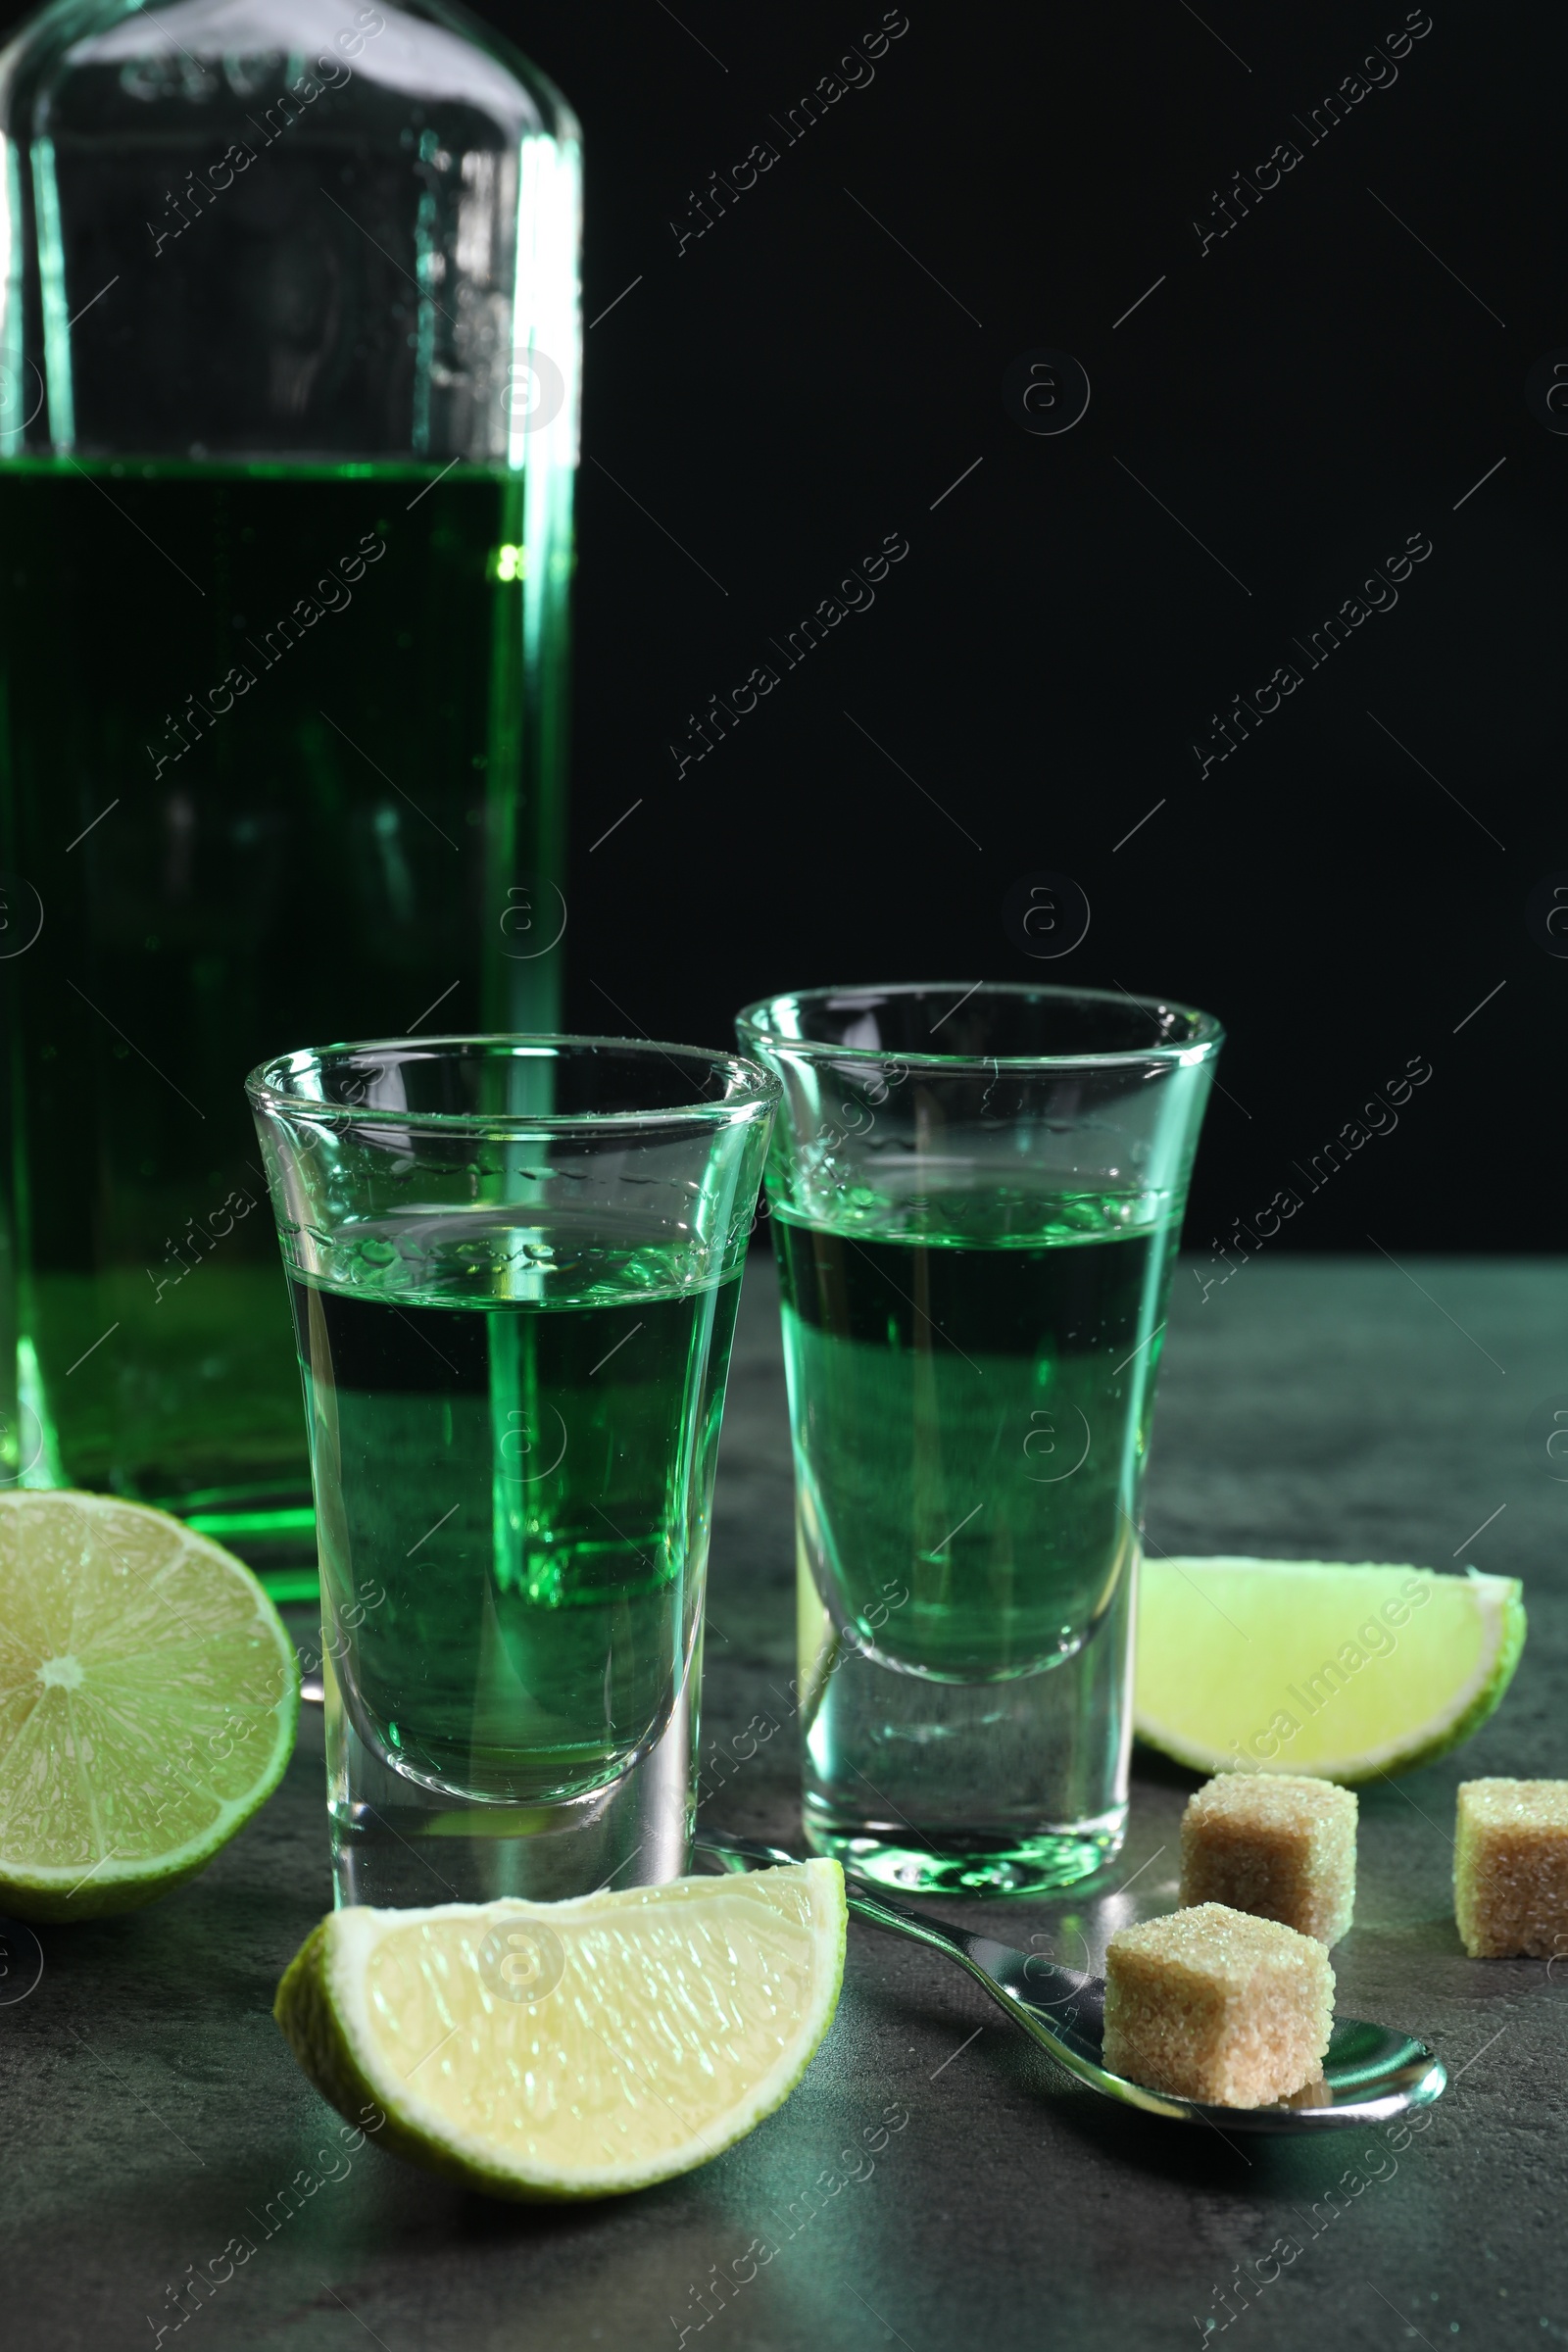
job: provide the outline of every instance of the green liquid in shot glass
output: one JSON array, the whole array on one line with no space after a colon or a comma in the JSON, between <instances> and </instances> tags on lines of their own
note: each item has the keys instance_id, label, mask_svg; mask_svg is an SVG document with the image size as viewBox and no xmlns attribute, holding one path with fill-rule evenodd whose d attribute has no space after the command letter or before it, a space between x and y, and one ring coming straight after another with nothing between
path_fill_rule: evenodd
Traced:
<instances>
[{"instance_id":1,"label":"green liquid in shot glass","mask_svg":"<svg viewBox=\"0 0 1568 2352\"><path fill-rule=\"evenodd\" d=\"M727 1359L739 1293L739 1273L704 1289L661 1292L658 1253L645 1250L600 1271L589 1296L530 1302L439 1294L357 1295L295 1279L291 1284L314 1452L325 1632L343 1703L361 1739L400 1774L461 1797L518 1804L568 1798L611 1783L660 1736L682 1685L701 1589Z\"/></svg>"}]
</instances>

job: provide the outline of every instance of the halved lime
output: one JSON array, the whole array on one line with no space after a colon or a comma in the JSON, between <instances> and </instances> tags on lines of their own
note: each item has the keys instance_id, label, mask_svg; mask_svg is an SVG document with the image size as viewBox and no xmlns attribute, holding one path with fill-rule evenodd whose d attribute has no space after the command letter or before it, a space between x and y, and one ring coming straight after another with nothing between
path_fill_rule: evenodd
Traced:
<instances>
[{"instance_id":1,"label":"halved lime","mask_svg":"<svg viewBox=\"0 0 1568 2352\"><path fill-rule=\"evenodd\" d=\"M780 2105L800 2080L831 2023L842 1983L847 1918L842 1872L835 1862L819 1860L740 1877L695 1878L567 1902L443 1906L424 1910L342 1909L321 1921L281 1980L273 2012L307 2075L339 2111L403 2157L493 2195L529 2201L621 2194L687 2172L718 2155Z\"/></svg>"},{"instance_id":2,"label":"halved lime","mask_svg":"<svg viewBox=\"0 0 1568 2352\"><path fill-rule=\"evenodd\" d=\"M1494 1710L1509 1684L1525 1641L1526 1621L1518 1581L1470 1570L1461 1576L1403 1566L1223 1557L1147 1558L1143 1564L1138 1618L1135 1728L1140 1738L1199 1772L1241 1769L1301 1774L1350 1784L1431 1762L1468 1738Z\"/></svg>"},{"instance_id":3,"label":"halved lime","mask_svg":"<svg viewBox=\"0 0 1568 2352\"><path fill-rule=\"evenodd\" d=\"M24 1491L0 1496L0 1909L32 1921L74 1921L135 1908L169 1891L205 1866L276 1786L292 1749L300 1695L294 1645L258 1582L239 1561L160 1510L84 1493Z\"/></svg>"}]
</instances>

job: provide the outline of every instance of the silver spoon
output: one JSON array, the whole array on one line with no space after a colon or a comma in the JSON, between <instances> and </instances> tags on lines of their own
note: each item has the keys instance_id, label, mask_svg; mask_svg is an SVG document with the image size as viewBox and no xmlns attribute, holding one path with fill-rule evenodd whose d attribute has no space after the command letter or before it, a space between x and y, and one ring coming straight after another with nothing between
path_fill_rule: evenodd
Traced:
<instances>
[{"instance_id":1,"label":"silver spoon","mask_svg":"<svg viewBox=\"0 0 1568 2352\"><path fill-rule=\"evenodd\" d=\"M1175 2121L1205 2123L1222 2132L1305 2132L1385 2122L1439 2099L1446 2085L1446 2068L1427 2045L1391 2029L1342 2015L1335 2023L1321 2082L1287 2101L1252 2109L1202 2104L1154 2091L1107 2071L1102 2064L1104 1980L1091 1978L983 1936L967 1934L897 1904L847 1876L847 1907L865 1923L935 1948L968 1972L1018 2026L1084 2084L1124 2105ZM694 1852L722 1870L738 1872L795 1862L796 1856L758 1841L710 1830L699 1835Z\"/></svg>"}]
</instances>

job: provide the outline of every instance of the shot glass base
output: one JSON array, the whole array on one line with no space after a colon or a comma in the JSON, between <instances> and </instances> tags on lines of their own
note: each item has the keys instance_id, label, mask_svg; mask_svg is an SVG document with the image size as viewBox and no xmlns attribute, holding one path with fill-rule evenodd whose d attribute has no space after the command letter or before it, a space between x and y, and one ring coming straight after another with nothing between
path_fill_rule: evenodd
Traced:
<instances>
[{"instance_id":1,"label":"shot glass base","mask_svg":"<svg viewBox=\"0 0 1568 2352\"><path fill-rule=\"evenodd\" d=\"M897 1670L868 1649L827 1648L815 1575L802 1545L800 1616L808 1635L801 1679L811 1692L803 1772L803 1823L808 1843L852 1873L895 1891L959 1896L1046 1893L1077 1884L1102 1868L1121 1848L1127 1815L1134 1574L1125 1573L1098 1624L1076 1652L1041 1672L994 1682L941 1682Z\"/></svg>"},{"instance_id":2,"label":"shot glass base","mask_svg":"<svg viewBox=\"0 0 1568 2352\"><path fill-rule=\"evenodd\" d=\"M613 1783L577 1798L521 1805L470 1802L424 1788L391 1767L359 1735L343 1707L327 1661L325 1696L329 1825L336 1904L398 1908L516 1898L546 1901L577 1898L600 1890L667 1883L690 1869L693 1729L688 1694L683 1692L663 1733L652 1748Z\"/></svg>"},{"instance_id":3,"label":"shot glass base","mask_svg":"<svg viewBox=\"0 0 1568 2352\"><path fill-rule=\"evenodd\" d=\"M949 1896L1040 1894L1064 1888L1094 1875L1119 1852L1125 1835L1126 1807L1092 1821L1029 1835L981 1829L960 1833L945 1827L924 1839L917 1828L903 1827L897 1836L880 1835L862 1825L836 1827L808 1805L804 1819L805 1836L813 1852L838 1860L847 1874L900 1892Z\"/></svg>"}]
</instances>

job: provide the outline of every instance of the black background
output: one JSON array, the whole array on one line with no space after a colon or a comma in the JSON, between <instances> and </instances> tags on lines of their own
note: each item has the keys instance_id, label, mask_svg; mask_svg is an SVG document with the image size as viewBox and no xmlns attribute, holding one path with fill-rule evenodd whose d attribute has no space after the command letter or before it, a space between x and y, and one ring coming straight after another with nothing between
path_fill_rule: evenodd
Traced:
<instances>
[{"instance_id":1,"label":"black background","mask_svg":"<svg viewBox=\"0 0 1568 2352\"><path fill-rule=\"evenodd\" d=\"M907 6L908 30L792 145L783 125L883 9L622 0L494 0L484 14L561 84L586 127L585 409L579 495L567 1017L572 1025L720 1044L741 1002L784 986L902 977L1042 977L1162 993L1216 1011L1229 1029L1186 1236L1200 1252L1294 1184L1307 1203L1274 1247L1393 1250L1553 1248L1564 963L1531 941L1526 901L1568 860L1561 742L1567 447L1525 404L1532 364L1568 346L1560 109L1568 36L1561 11L1434 1L1430 31L1315 144L1311 115L1407 17L1396 1L1289 10L1154 0L1110 8ZM732 689L891 532L909 555L709 757L675 772L693 712ZM1082 421L1055 437L1024 431L1002 400L1008 364L1042 347L1075 356L1092 385ZM1084 942L1057 961L1031 960L1004 924L1009 890L1043 869L1075 879L1093 910ZM1295 1173L1415 1056L1434 1072L1388 1131L1311 1195ZM1296 647L1415 533L1434 552L1318 670ZM1293 661L1304 682L1230 758L1200 771L1214 716ZM767 138L780 160L681 252L695 195ZM1288 139L1302 160L1221 238L1214 199Z\"/></svg>"},{"instance_id":2,"label":"black background","mask_svg":"<svg viewBox=\"0 0 1568 2352\"><path fill-rule=\"evenodd\" d=\"M1555 1248L1561 964L1527 936L1528 892L1568 858L1561 774L1567 449L1525 406L1531 364L1568 341L1559 120L1568 45L1559 12L1434 3L1431 32L1315 147L1298 124L1407 16L1403 6L1262 7L964 8L908 0L908 32L792 147L773 125L882 15L881 8L563 3L488 10L571 98L586 133L584 462L580 478L569 1018L709 1043L739 1003L785 985L914 976L1060 978L1169 994L1218 1012L1229 1030L1186 1234L1196 1250L1258 1208L1413 1055L1431 1059L1433 1080L1285 1229L1298 1248ZM1200 777L1192 746L1415 531L1434 543L1393 611L1369 619L1227 760ZM711 755L677 781L670 746L891 530L910 555ZM1041 868L1078 879L1094 909L1083 946L1056 963L1031 962L1003 928L1008 887ZM1093 385L1083 421L1057 438L1028 434L1003 409L1004 370L1039 346L1074 354ZM781 160L677 257L693 194L767 137ZM1200 256L1215 195L1292 137L1302 162Z\"/></svg>"}]
</instances>

